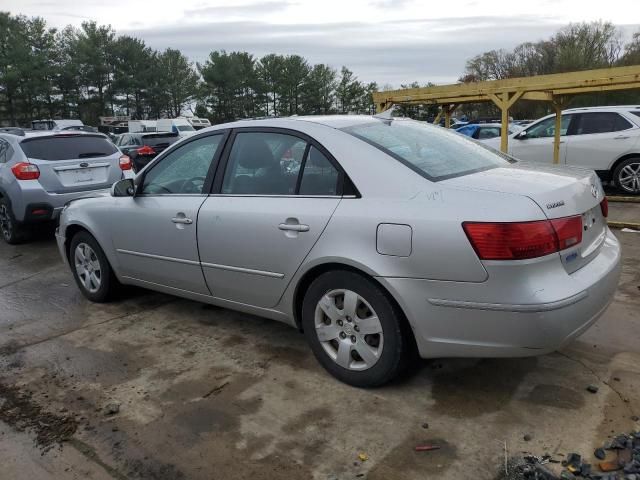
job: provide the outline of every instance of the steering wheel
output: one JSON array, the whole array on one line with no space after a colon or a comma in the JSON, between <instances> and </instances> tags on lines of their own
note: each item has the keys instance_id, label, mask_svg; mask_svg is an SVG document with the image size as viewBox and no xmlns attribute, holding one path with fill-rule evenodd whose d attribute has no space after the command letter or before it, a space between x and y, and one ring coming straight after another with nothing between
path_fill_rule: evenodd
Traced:
<instances>
[{"instance_id":1,"label":"steering wheel","mask_svg":"<svg viewBox=\"0 0 640 480\"><path fill-rule=\"evenodd\" d=\"M187 193L201 193L205 180L205 176L194 177L189 179L185 179L181 186L180 191Z\"/></svg>"}]
</instances>

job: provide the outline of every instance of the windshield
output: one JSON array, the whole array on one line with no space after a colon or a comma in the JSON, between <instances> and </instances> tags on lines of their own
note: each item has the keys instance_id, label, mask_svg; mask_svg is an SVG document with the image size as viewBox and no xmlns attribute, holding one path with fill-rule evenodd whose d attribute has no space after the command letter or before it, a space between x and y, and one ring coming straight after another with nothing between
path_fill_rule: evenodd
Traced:
<instances>
[{"instance_id":1,"label":"windshield","mask_svg":"<svg viewBox=\"0 0 640 480\"><path fill-rule=\"evenodd\" d=\"M194 128L190 125L177 125L178 130L181 131L194 131Z\"/></svg>"},{"instance_id":2,"label":"windshield","mask_svg":"<svg viewBox=\"0 0 640 480\"><path fill-rule=\"evenodd\" d=\"M436 181L507 165L513 162L509 158L466 137L439 127L407 119L396 119L389 121L380 120L341 129L390 155L429 180Z\"/></svg>"},{"instance_id":3,"label":"windshield","mask_svg":"<svg viewBox=\"0 0 640 480\"><path fill-rule=\"evenodd\" d=\"M101 157L109 156L119 151L116 146L102 135L76 135L62 136L50 136L28 139L21 142L20 145L25 154L28 158L51 161Z\"/></svg>"}]
</instances>

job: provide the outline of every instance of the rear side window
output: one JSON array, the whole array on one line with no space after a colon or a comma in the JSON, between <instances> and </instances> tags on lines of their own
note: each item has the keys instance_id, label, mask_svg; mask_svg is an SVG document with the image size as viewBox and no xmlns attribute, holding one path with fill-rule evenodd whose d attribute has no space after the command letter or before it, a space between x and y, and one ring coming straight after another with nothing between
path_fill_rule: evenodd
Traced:
<instances>
[{"instance_id":1,"label":"rear side window","mask_svg":"<svg viewBox=\"0 0 640 480\"><path fill-rule=\"evenodd\" d=\"M106 138L102 136L84 135L74 135L70 136L51 136L27 139L20 143L22 149L28 158L35 159L53 161L77 159L104 157L112 155L118 152L117 147Z\"/></svg>"},{"instance_id":2,"label":"rear side window","mask_svg":"<svg viewBox=\"0 0 640 480\"><path fill-rule=\"evenodd\" d=\"M12 152L11 146L10 145L7 141L0 139L0 163L5 163L10 159Z\"/></svg>"},{"instance_id":3,"label":"rear side window","mask_svg":"<svg viewBox=\"0 0 640 480\"><path fill-rule=\"evenodd\" d=\"M314 147L311 146L306 160L299 190L299 195L320 195L333 196L337 195L338 189L339 172L331 163L324 154Z\"/></svg>"},{"instance_id":4,"label":"rear side window","mask_svg":"<svg viewBox=\"0 0 640 480\"><path fill-rule=\"evenodd\" d=\"M471 141L461 136L442 128L410 120L395 119L391 121L379 120L371 123L361 124L346 128L342 130L364 141L395 158L429 180L436 181L508 165L512 162L505 156L476 142Z\"/></svg>"},{"instance_id":5,"label":"rear side window","mask_svg":"<svg viewBox=\"0 0 640 480\"><path fill-rule=\"evenodd\" d=\"M576 135L587 134L607 133L624 130L633 127L630 123L617 113L607 112L599 112L595 113L585 113L580 115L576 131Z\"/></svg>"}]
</instances>

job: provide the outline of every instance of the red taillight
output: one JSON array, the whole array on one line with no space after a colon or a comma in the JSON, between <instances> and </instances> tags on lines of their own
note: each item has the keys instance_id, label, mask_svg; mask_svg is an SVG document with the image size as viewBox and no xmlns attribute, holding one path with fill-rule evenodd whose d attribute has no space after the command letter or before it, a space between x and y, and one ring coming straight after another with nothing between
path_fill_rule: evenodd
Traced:
<instances>
[{"instance_id":1,"label":"red taillight","mask_svg":"<svg viewBox=\"0 0 640 480\"><path fill-rule=\"evenodd\" d=\"M571 217L566 217L550 220L558 239L558 250L563 250L578 244L582 241L583 226L582 217L580 216L575 216Z\"/></svg>"},{"instance_id":2,"label":"red taillight","mask_svg":"<svg viewBox=\"0 0 640 480\"><path fill-rule=\"evenodd\" d=\"M122 155L119 159L119 165L122 171L133 169L132 168L132 162L130 157L126 155Z\"/></svg>"},{"instance_id":3,"label":"red taillight","mask_svg":"<svg viewBox=\"0 0 640 480\"><path fill-rule=\"evenodd\" d=\"M550 220L508 223L470 222L463 222L463 228L479 258L483 260L519 260L540 257L568 248L581 242L582 238L582 222L580 216Z\"/></svg>"},{"instance_id":4,"label":"red taillight","mask_svg":"<svg viewBox=\"0 0 640 480\"><path fill-rule=\"evenodd\" d=\"M15 177L20 180L34 180L39 178L40 172L37 165L24 162L21 162L14 165L11 169Z\"/></svg>"},{"instance_id":5,"label":"red taillight","mask_svg":"<svg viewBox=\"0 0 640 480\"><path fill-rule=\"evenodd\" d=\"M608 216L609 207L608 206L608 201L607 197L604 197L600 204L602 214L604 218L607 218Z\"/></svg>"},{"instance_id":6,"label":"red taillight","mask_svg":"<svg viewBox=\"0 0 640 480\"><path fill-rule=\"evenodd\" d=\"M136 150L139 155L155 155L156 152L155 151L152 147L146 145L141 147Z\"/></svg>"}]
</instances>

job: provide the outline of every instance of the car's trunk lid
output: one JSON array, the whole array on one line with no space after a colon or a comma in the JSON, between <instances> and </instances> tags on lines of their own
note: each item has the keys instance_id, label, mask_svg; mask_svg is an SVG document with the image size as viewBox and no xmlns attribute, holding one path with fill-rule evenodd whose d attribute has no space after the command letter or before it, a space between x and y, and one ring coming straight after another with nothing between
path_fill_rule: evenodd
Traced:
<instances>
[{"instance_id":1,"label":"car's trunk lid","mask_svg":"<svg viewBox=\"0 0 640 480\"><path fill-rule=\"evenodd\" d=\"M600 204L604 197L604 193L596 173L590 170L574 168L533 165L519 163L510 166L492 169L446 180L441 183L461 188L514 194L526 196L536 203L548 219L581 215L583 224L582 241L578 245L561 251L560 256L564 265L568 272L573 272L585 265L596 256L606 236L606 220L602 213ZM499 221L499 212L496 212L496 220Z\"/></svg>"}]
</instances>

